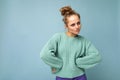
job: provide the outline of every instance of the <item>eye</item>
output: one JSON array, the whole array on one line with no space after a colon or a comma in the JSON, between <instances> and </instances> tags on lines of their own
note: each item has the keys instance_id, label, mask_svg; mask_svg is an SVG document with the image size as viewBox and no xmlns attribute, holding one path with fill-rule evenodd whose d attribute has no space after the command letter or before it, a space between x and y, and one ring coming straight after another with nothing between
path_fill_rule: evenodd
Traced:
<instances>
[{"instance_id":1,"label":"eye","mask_svg":"<svg viewBox=\"0 0 120 80\"><path fill-rule=\"evenodd\" d=\"M70 25L73 27L76 25L74 23Z\"/></svg>"},{"instance_id":2,"label":"eye","mask_svg":"<svg viewBox=\"0 0 120 80\"><path fill-rule=\"evenodd\" d=\"M77 25L80 25L80 22L77 22Z\"/></svg>"}]
</instances>

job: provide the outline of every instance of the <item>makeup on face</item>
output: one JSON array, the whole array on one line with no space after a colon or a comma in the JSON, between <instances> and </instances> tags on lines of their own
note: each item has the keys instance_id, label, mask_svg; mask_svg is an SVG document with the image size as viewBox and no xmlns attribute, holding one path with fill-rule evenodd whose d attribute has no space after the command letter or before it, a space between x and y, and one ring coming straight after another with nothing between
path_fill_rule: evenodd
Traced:
<instances>
[{"instance_id":1,"label":"makeup on face","mask_svg":"<svg viewBox=\"0 0 120 80\"><path fill-rule=\"evenodd\" d=\"M74 36L74 35L78 35L80 31L81 26L79 25L81 24L80 21L79 17L77 15L73 15L67 18L68 22L66 27L68 31L67 33L68 33Z\"/></svg>"}]
</instances>

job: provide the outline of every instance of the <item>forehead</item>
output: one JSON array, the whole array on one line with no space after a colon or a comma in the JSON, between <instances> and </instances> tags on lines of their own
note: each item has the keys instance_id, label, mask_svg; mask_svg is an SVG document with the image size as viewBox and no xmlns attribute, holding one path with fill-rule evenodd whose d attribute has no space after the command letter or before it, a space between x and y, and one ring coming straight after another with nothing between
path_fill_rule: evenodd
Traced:
<instances>
[{"instance_id":1,"label":"forehead","mask_svg":"<svg viewBox=\"0 0 120 80\"><path fill-rule=\"evenodd\" d=\"M79 17L76 15L72 15L67 18L68 23L72 23L80 21Z\"/></svg>"}]
</instances>

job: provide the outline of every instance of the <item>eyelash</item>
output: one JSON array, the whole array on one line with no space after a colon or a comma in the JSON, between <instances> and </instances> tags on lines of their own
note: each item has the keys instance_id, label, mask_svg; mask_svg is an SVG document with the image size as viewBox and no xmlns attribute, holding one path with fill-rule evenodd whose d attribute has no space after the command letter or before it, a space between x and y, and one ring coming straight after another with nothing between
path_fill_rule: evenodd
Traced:
<instances>
[{"instance_id":1,"label":"eyelash","mask_svg":"<svg viewBox=\"0 0 120 80\"><path fill-rule=\"evenodd\" d=\"M75 26L75 23L70 25L73 27ZM77 25L80 25L80 22L77 22Z\"/></svg>"}]
</instances>

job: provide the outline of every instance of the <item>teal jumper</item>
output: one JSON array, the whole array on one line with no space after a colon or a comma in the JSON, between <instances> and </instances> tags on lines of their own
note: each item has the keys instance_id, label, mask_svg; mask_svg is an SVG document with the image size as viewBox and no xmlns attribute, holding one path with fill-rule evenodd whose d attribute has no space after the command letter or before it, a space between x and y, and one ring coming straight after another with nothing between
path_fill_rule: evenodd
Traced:
<instances>
[{"instance_id":1,"label":"teal jumper","mask_svg":"<svg viewBox=\"0 0 120 80\"><path fill-rule=\"evenodd\" d=\"M65 32L61 32L63 33L57 33L54 35L52 37L45 45L41 51L40 54L41 59L48 65L52 68L50 69L55 68L56 70L57 71L52 74L56 74L54 75L65 78L71 78L79 76L85 74L85 69L87 69L93 67L101 61L101 57L98 51L92 43L88 40L82 36L80 35L74 36L76 37L71 37L67 36Z\"/></svg>"}]
</instances>

